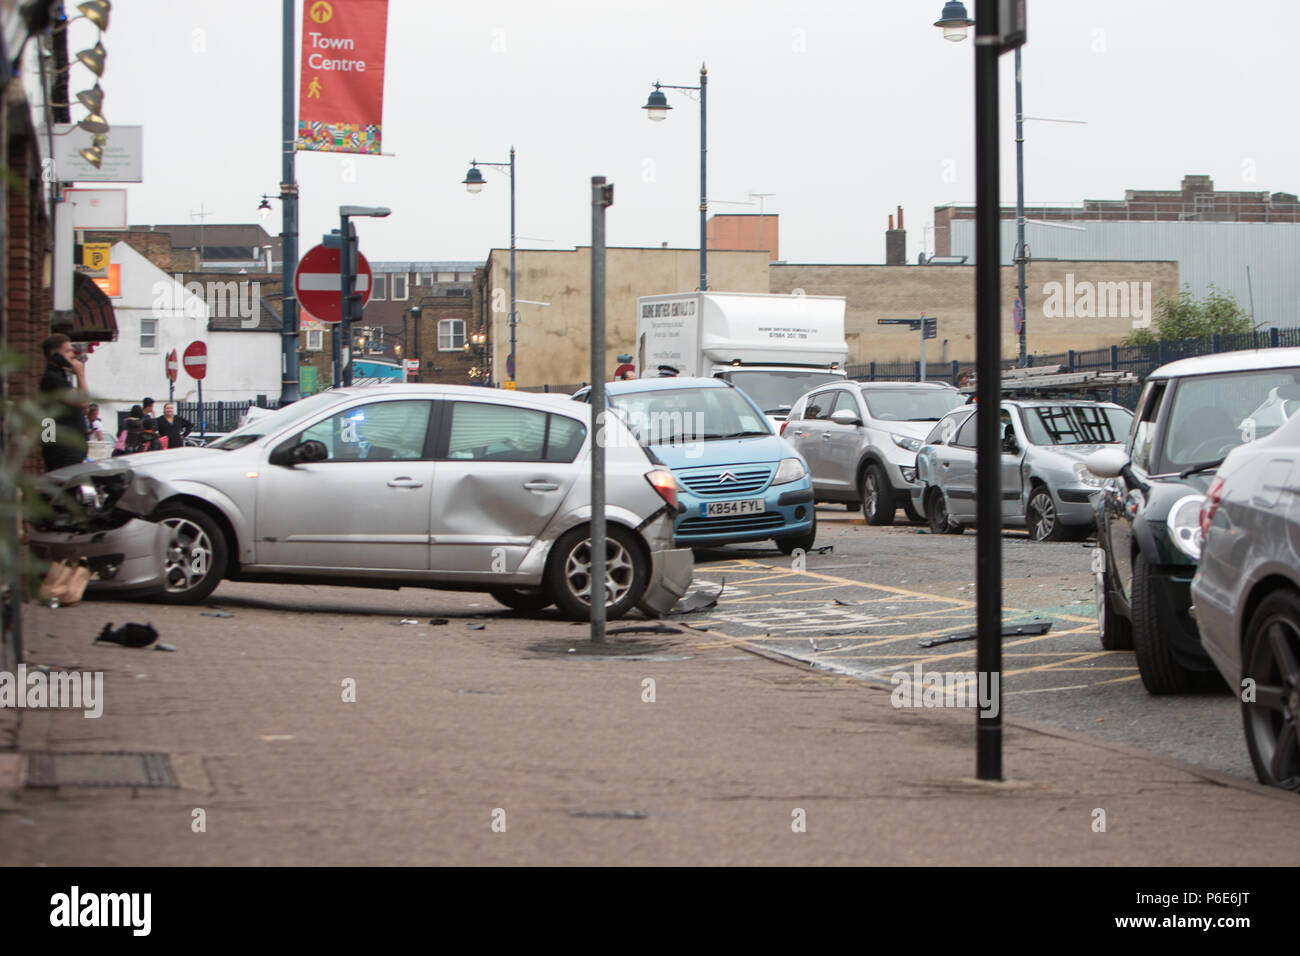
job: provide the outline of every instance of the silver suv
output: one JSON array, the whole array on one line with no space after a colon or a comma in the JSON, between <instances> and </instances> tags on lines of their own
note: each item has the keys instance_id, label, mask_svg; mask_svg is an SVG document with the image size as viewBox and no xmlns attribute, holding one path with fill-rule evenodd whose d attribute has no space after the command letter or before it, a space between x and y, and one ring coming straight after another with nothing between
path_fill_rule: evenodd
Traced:
<instances>
[{"instance_id":1,"label":"silver suv","mask_svg":"<svg viewBox=\"0 0 1300 956\"><path fill-rule=\"evenodd\" d=\"M870 525L891 525L898 507L903 507L911 521L923 520L910 499L916 484L916 453L925 437L943 415L967 400L956 388L942 383L848 382L818 388L797 400L780 432L804 457L812 475L815 500L843 502L854 508L861 506Z\"/></svg>"}]
</instances>

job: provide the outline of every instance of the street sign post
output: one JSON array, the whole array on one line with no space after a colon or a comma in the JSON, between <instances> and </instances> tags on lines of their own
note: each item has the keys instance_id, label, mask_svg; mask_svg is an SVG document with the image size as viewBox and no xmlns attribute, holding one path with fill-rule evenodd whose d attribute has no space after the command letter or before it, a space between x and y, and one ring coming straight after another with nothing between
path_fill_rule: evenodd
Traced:
<instances>
[{"instance_id":1,"label":"street sign post","mask_svg":"<svg viewBox=\"0 0 1300 956\"><path fill-rule=\"evenodd\" d=\"M194 341L183 352L182 362L187 373L198 382L198 397L201 439L206 437L202 393L202 382L206 375L207 369L207 351L206 344L201 341Z\"/></svg>"},{"instance_id":2,"label":"street sign post","mask_svg":"<svg viewBox=\"0 0 1300 956\"><path fill-rule=\"evenodd\" d=\"M167 355L165 361L165 365L166 375L169 383L168 388L169 402L174 401L174 387L178 377L179 371L179 362L176 350L172 349Z\"/></svg>"},{"instance_id":3,"label":"street sign post","mask_svg":"<svg viewBox=\"0 0 1300 956\"><path fill-rule=\"evenodd\" d=\"M928 373L928 368L926 354L926 339L937 338L937 317L928 317L923 316L916 318L883 318L877 320L878 324L885 325L905 325L912 331L922 331L918 381L925 381Z\"/></svg>"}]
</instances>

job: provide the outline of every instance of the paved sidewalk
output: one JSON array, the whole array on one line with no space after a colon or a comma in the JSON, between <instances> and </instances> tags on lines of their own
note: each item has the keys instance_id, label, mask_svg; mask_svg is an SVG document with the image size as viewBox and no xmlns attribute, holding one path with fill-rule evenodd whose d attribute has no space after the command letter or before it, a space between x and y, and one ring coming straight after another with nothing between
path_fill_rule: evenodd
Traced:
<instances>
[{"instance_id":1,"label":"paved sidewalk","mask_svg":"<svg viewBox=\"0 0 1300 956\"><path fill-rule=\"evenodd\" d=\"M1007 720L1004 785L974 783L974 712L967 710L898 710L887 689L751 654L737 641L694 630L614 636L606 650L592 653L585 628L550 617L507 613L486 596L416 591L386 592L226 583L209 602L234 616L205 616L212 608L173 608L102 600L62 609L24 608L27 663L105 672L104 715L86 720L79 711L24 711L19 750L159 751L169 754L179 789L88 788L16 789L18 768L0 752L0 865L460 864L879 864L1292 865L1300 856L1300 798L1114 744ZM104 622L152 621L175 654L91 644ZM356 682L356 703L341 699L348 678ZM206 833L192 830L195 809L205 812ZM1092 829L1103 810L1107 832Z\"/></svg>"}]
</instances>

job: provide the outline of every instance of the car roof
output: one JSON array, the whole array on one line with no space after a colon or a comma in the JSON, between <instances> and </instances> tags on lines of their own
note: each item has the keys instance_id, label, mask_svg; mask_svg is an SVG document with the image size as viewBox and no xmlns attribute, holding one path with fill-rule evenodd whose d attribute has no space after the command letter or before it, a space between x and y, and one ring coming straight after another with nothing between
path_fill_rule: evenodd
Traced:
<instances>
[{"instance_id":1,"label":"car roof","mask_svg":"<svg viewBox=\"0 0 1300 956\"><path fill-rule=\"evenodd\" d=\"M521 406L552 409L559 407L567 408L571 400L568 395L557 393L536 393L514 390L495 389L486 387L431 383L392 383L360 386L350 386L326 390L323 394L335 394L342 400L353 397L385 397L396 396L412 398L456 398L470 400L505 402Z\"/></svg>"},{"instance_id":2,"label":"car roof","mask_svg":"<svg viewBox=\"0 0 1300 956\"><path fill-rule=\"evenodd\" d=\"M849 382L863 389L873 389L920 388L950 390L956 390L954 386L946 383L929 381L925 382L912 382L886 381L878 382L856 381Z\"/></svg>"},{"instance_id":3,"label":"car roof","mask_svg":"<svg viewBox=\"0 0 1300 956\"><path fill-rule=\"evenodd\" d=\"M1274 348L1220 353L1196 356L1168 363L1151 372L1148 378L1169 378L1232 371L1245 371L1295 367L1300 369L1300 348Z\"/></svg>"},{"instance_id":4,"label":"car roof","mask_svg":"<svg viewBox=\"0 0 1300 956\"><path fill-rule=\"evenodd\" d=\"M654 377L656 378L636 379L605 383L606 393L612 395L679 388L733 388L730 384L720 379L699 377Z\"/></svg>"}]
</instances>

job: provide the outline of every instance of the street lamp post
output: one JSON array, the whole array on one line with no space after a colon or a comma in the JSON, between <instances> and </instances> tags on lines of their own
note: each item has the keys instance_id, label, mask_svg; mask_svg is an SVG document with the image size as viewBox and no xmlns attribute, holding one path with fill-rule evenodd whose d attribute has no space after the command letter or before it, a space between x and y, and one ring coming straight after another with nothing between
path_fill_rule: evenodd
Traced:
<instances>
[{"instance_id":1,"label":"street lamp post","mask_svg":"<svg viewBox=\"0 0 1300 956\"><path fill-rule=\"evenodd\" d=\"M355 229L350 220L354 217L382 218L391 215L391 210L386 207L367 207L352 205L339 206L341 246L340 262L341 284L341 323L340 338L349 345L348 361L342 367L342 383L345 387L352 385L352 371L354 351L352 347L351 327L356 301L361 296L354 292L354 280L356 275L358 250ZM336 364L336 380L338 375Z\"/></svg>"},{"instance_id":2,"label":"street lamp post","mask_svg":"<svg viewBox=\"0 0 1300 956\"><path fill-rule=\"evenodd\" d=\"M298 260L298 188L295 170L296 141L294 68L296 51L295 35L296 31L295 14L297 4L292 0L282 0L282 176L280 197L282 201L282 226L281 243L282 265L282 386L279 403L282 407L300 399L298 343L299 309L293 286ZM269 213L269 204L263 196L263 208Z\"/></svg>"},{"instance_id":3,"label":"street lamp post","mask_svg":"<svg viewBox=\"0 0 1300 956\"><path fill-rule=\"evenodd\" d=\"M516 336L517 314L516 289L516 214L515 191L515 148L511 146L508 163L481 162L473 159L463 183L471 194L477 194L482 191L485 181L478 166L508 167L510 182L510 296L511 301L509 318L510 348L507 369L507 377L513 382L517 378L516 355Z\"/></svg>"},{"instance_id":4,"label":"street lamp post","mask_svg":"<svg viewBox=\"0 0 1300 956\"><path fill-rule=\"evenodd\" d=\"M707 291L707 121L707 68L703 63L700 72L700 84L696 86L675 86L656 82L644 107L650 120L661 121L666 118L668 110L672 109L661 89L698 90L700 95L700 162L699 245L700 270L699 291Z\"/></svg>"},{"instance_id":5,"label":"street lamp post","mask_svg":"<svg viewBox=\"0 0 1300 956\"><path fill-rule=\"evenodd\" d=\"M1000 418L1001 366L1000 262L1001 208L999 195L998 64L1000 53L1024 42L1024 7L981 0L972 22L960 0L950 0L944 7L941 19L935 23L949 40L960 41L969 25L976 25L975 73L976 275L976 400L983 411L976 420L976 465L977 578L976 589L976 668L981 684L990 690L989 701L981 700L977 715L976 756L978 780L1002 780L1001 640L1002 636L1001 467ZM1000 13L1019 20L1013 23L1000 22Z\"/></svg>"}]
</instances>

